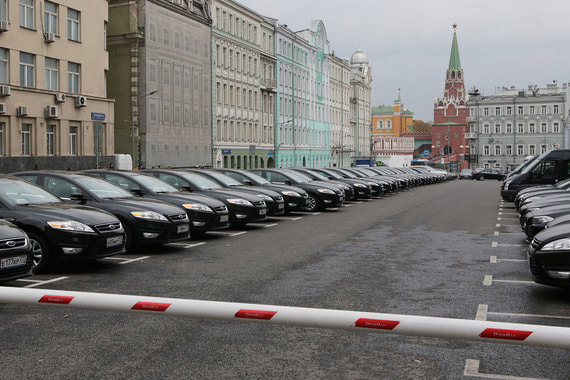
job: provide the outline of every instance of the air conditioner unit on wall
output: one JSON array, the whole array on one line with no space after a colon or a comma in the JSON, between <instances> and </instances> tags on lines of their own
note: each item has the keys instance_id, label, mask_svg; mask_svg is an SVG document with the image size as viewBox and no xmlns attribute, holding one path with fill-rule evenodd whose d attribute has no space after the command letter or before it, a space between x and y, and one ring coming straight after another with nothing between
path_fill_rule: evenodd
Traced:
<instances>
[{"instance_id":1,"label":"air conditioner unit on wall","mask_svg":"<svg viewBox=\"0 0 570 380\"><path fill-rule=\"evenodd\" d=\"M5 85L1 85L0 88L0 96L10 96L11 92L11 90L10 86Z\"/></svg>"},{"instance_id":2,"label":"air conditioner unit on wall","mask_svg":"<svg viewBox=\"0 0 570 380\"><path fill-rule=\"evenodd\" d=\"M55 42L55 37L56 39L55 33L47 32L48 33L44 33L44 38L47 43L50 43Z\"/></svg>"},{"instance_id":3,"label":"air conditioner unit on wall","mask_svg":"<svg viewBox=\"0 0 570 380\"><path fill-rule=\"evenodd\" d=\"M8 31L9 29L9 25L8 21L4 20L0 20L0 32Z\"/></svg>"},{"instance_id":4,"label":"air conditioner unit on wall","mask_svg":"<svg viewBox=\"0 0 570 380\"><path fill-rule=\"evenodd\" d=\"M0 114L5 114L7 112L7 108L5 103L0 103Z\"/></svg>"},{"instance_id":5,"label":"air conditioner unit on wall","mask_svg":"<svg viewBox=\"0 0 570 380\"><path fill-rule=\"evenodd\" d=\"M58 118L59 116L59 110L57 106L47 106L45 110L45 117L48 118Z\"/></svg>"},{"instance_id":6,"label":"air conditioner unit on wall","mask_svg":"<svg viewBox=\"0 0 570 380\"><path fill-rule=\"evenodd\" d=\"M57 93L56 95L55 93L55 98L56 102L62 103L66 101L66 94L62 93Z\"/></svg>"},{"instance_id":7,"label":"air conditioner unit on wall","mask_svg":"<svg viewBox=\"0 0 570 380\"><path fill-rule=\"evenodd\" d=\"M75 106L78 107L86 107L87 105L87 98L84 96L79 96L75 98Z\"/></svg>"},{"instance_id":8,"label":"air conditioner unit on wall","mask_svg":"<svg viewBox=\"0 0 570 380\"><path fill-rule=\"evenodd\" d=\"M27 116L29 112L29 110L27 106L19 106L18 108L17 106L16 112L18 116Z\"/></svg>"}]
</instances>

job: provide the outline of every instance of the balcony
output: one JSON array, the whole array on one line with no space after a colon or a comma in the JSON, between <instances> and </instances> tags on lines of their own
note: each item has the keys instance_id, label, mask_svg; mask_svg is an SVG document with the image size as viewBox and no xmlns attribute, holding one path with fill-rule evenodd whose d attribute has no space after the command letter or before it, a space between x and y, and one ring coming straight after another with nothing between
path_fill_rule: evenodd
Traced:
<instances>
[{"instance_id":1,"label":"balcony","mask_svg":"<svg viewBox=\"0 0 570 380\"><path fill-rule=\"evenodd\" d=\"M475 139L477 138L477 134L475 133L465 133L465 139Z\"/></svg>"},{"instance_id":2,"label":"balcony","mask_svg":"<svg viewBox=\"0 0 570 380\"><path fill-rule=\"evenodd\" d=\"M277 81L272 79L260 79L260 86L263 91L263 89L265 90L272 91L276 88L277 84Z\"/></svg>"}]
</instances>

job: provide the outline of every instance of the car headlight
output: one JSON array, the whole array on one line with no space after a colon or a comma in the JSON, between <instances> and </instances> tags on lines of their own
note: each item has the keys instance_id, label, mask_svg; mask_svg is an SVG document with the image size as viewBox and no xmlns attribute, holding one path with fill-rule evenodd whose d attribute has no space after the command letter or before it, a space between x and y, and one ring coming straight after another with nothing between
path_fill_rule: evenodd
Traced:
<instances>
[{"instance_id":1,"label":"car headlight","mask_svg":"<svg viewBox=\"0 0 570 380\"><path fill-rule=\"evenodd\" d=\"M354 183L353 186L355 187L364 188L368 187L364 184L360 183Z\"/></svg>"},{"instance_id":2,"label":"car headlight","mask_svg":"<svg viewBox=\"0 0 570 380\"><path fill-rule=\"evenodd\" d=\"M547 223L555 219L549 216L538 216L536 217L531 218L531 224L534 224Z\"/></svg>"},{"instance_id":3,"label":"car headlight","mask_svg":"<svg viewBox=\"0 0 570 380\"><path fill-rule=\"evenodd\" d=\"M68 220L66 221L48 221L47 224L51 227L55 229L62 230L82 232L95 232L92 228L87 225L80 222Z\"/></svg>"},{"instance_id":4,"label":"car headlight","mask_svg":"<svg viewBox=\"0 0 570 380\"><path fill-rule=\"evenodd\" d=\"M533 202L537 199L539 198L535 197L530 197L532 198L525 199L523 202L523 204L525 204Z\"/></svg>"},{"instance_id":5,"label":"car headlight","mask_svg":"<svg viewBox=\"0 0 570 380\"><path fill-rule=\"evenodd\" d=\"M201 204L182 204L183 207L187 209L204 212L209 212L213 213L214 211L209 207L205 205Z\"/></svg>"},{"instance_id":6,"label":"car headlight","mask_svg":"<svg viewBox=\"0 0 570 380\"><path fill-rule=\"evenodd\" d=\"M164 216L156 212L152 211L132 211L131 213L134 217L144 219L157 220L164 221L168 221L168 219Z\"/></svg>"},{"instance_id":7,"label":"car headlight","mask_svg":"<svg viewBox=\"0 0 570 380\"><path fill-rule=\"evenodd\" d=\"M508 180L510 181L506 181L504 184L504 190L508 190L509 188L510 183L511 185L512 180Z\"/></svg>"},{"instance_id":8,"label":"car headlight","mask_svg":"<svg viewBox=\"0 0 570 380\"><path fill-rule=\"evenodd\" d=\"M228 202L233 204L245 206L252 206L254 205L250 202L244 199L238 198L230 198L232 199L227 199Z\"/></svg>"},{"instance_id":9,"label":"car headlight","mask_svg":"<svg viewBox=\"0 0 570 380\"><path fill-rule=\"evenodd\" d=\"M272 201L273 199L269 196L262 194L254 194L257 196L261 198L265 201Z\"/></svg>"},{"instance_id":10,"label":"car headlight","mask_svg":"<svg viewBox=\"0 0 570 380\"><path fill-rule=\"evenodd\" d=\"M570 239L568 238L565 238L557 240L551 242L544 245L540 250L570 250Z\"/></svg>"},{"instance_id":11,"label":"car headlight","mask_svg":"<svg viewBox=\"0 0 570 380\"><path fill-rule=\"evenodd\" d=\"M318 189L318 192L328 194L333 194L334 196L335 192L333 190L327 189Z\"/></svg>"},{"instance_id":12,"label":"car headlight","mask_svg":"<svg viewBox=\"0 0 570 380\"><path fill-rule=\"evenodd\" d=\"M280 192L284 195L296 197L300 197L302 196L298 193L294 191L282 191Z\"/></svg>"}]
</instances>

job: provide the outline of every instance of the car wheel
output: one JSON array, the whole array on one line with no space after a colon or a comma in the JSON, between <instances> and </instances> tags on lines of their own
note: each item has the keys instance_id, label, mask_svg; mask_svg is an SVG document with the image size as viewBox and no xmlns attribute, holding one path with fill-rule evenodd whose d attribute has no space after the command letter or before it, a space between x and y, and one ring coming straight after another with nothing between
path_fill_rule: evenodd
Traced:
<instances>
[{"instance_id":1,"label":"car wheel","mask_svg":"<svg viewBox=\"0 0 570 380\"><path fill-rule=\"evenodd\" d=\"M480 181L484 181L485 180L485 176L483 175L482 174L479 178Z\"/></svg>"},{"instance_id":2,"label":"car wheel","mask_svg":"<svg viewBox=\"0 0 570 380\"><path fill-rule=\"evenodd\" d=\"M35 233L28 233L29 238L32 249L33 257L33 274L45 273L51 266L52 259L50 249L44 238L39 235Z\"/></svg>"},{"instance_id":3,"label":"car wheel","mask_svg":"<svg viewBox=\"0 0 570 380\"><path fill-rule=\"evenodd\" d=\"M311 194L309 194L309 196L307 200L307 203L305 207L305 210L311 212L317 211L321 209L319 202L315 195Z\"/></svg>"}]
</instances>

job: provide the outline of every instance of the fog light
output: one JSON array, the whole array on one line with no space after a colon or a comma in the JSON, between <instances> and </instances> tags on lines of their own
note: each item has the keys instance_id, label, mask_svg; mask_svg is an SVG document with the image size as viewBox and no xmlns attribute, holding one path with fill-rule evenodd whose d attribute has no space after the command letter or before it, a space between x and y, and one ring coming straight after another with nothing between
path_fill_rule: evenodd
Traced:
<instances>
[{"instance_id":1,"label":"fog light","mask_svg":"<svg viewBox=\"0 0 570 380\"><path fill-rule=\"evenodd\" d=\"M247 217L247 215L243 214L236 214L236 218L241 219L243 219Z\"/></svg>"},{"instance_id":2,"label":"fog light","mask_svg":"<svg viewBox=\"0 0 570 380\"><path fill-rule=\"evenodd\" d=\"M570 272L568 271L547 271L550 277L561 279L570 279Z\"/></svg>"},{"instance_id":3,"label":"fog light","mask_svg":"<svg viewBox=\"0 0 570 380\"><path fill-rule=\"evenodd\" d=\"M329 204L332 203L332 200L324 200L324 204L325 203Z\"/></svg>"},{"instance_id":4,"label":"fog light","mask_svg":"<svg viewBox=\"0 0 570 380\"><path fill-rule=\"evenodd\" d=\"M287 204L291 207L296 207L297 205L297 203L289 203Z\"/></svg>"},{"instance_id":5,"label":"fog light","mask_svg":"<svg viewBox=\"0 0 570 380\"><path fill-rule=\"evenodd\" d=\"M207 222L194 221L192 222L193 226L201 227L205 225L206 223Z\"/></svg>"},{"instance_id":6,"label":"fog light","mask_svg":"<svg viewBox=\"0 0 570 380\"><path fill-rule=\"evenodd\" d=\"M83 250L83 248L79 248L63 247L62 250L64 254L78 254L82 252Z\"/></svg>"},{"instance_id":7,"label":"fog light","mask_svg":"<svg viewBox=\"0 0 570 380\"><path fill-rule=\"evenodd\" d=\"M159 233L143 233L143 237L149 239L157 238L159 235Z\"/></svg>"}]
</instances>

